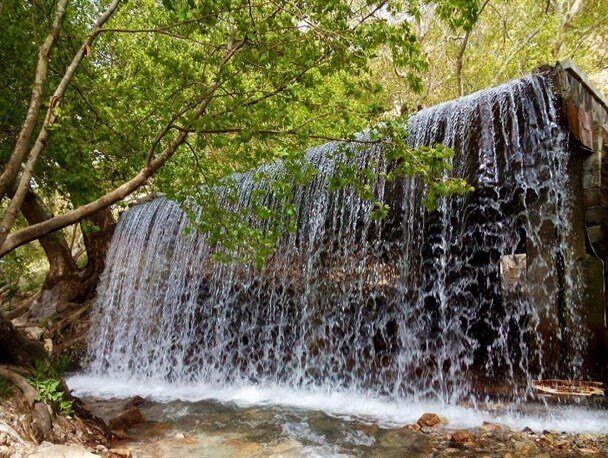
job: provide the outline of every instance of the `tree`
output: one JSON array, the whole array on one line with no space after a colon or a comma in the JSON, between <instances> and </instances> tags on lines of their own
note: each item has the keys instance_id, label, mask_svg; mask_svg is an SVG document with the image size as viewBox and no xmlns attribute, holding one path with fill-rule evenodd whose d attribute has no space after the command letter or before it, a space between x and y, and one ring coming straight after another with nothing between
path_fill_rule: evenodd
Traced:
<instances>
[{"instance_id":1,"label":"tree","mask_svg":"<svg viewBox=\"0 0 608 458\"><path fill-rule=\"evenodd\" d=\"M14 189L0 228L0 257L26 243L46 237L116 204L143 186L151 186L150 179L177 195L185 190L175 190L177 181L192 188L204 184L212 185L228 174L280 158L294 157L311 143L333 138L350 140L354 132L381 120L387 100L370 71L370 63L380 50L387 50L415 87L425 63L408 18L420 16L419 2L373 1L351 3L341 0L288 3L244 0L219 2L187 0L165 1L161 6L150 0L125 5L119 0L108 2L51 2L26 6L13 0L19 14L2 17L12 32L6 53L23 48L23 56L38 55L35 82L26 116L7 115L9 130L21 132L10 154L2 150L5 165L0 183L0 195ZM34 193L62 212L8 234L11 228L25 224L17 218L29 193ZM435 2L445 18L459 24L476 15L479 6L474 0L444 0ZM24 97L28 60L15 65L17 91L3 94L3 107L20 106L15 96ZM28 20L31 14L42 16L49 27L36 49L30 45L41 32Z\"/></svg>"},{"instance_id":2,"label":"tree","mask_svg":"<svg viewBox=\"0 0 608 458\"><path fill-rule=\"evenodd\" d=\"M605 74L608 63L608 20L608 4L601 0L551 0L542 2L527 0L490 0L481 4L479 16L468 30L455 31L451 22L445 20L437 10L432 8L426 9L416 22L416 33L429 61L434 62L422 76L423 89L419 95L402 90L403 82L391 70L392 64L383 59L377 63L377 73L383 84L395 97L394 103L399 106L404 104L410 107L420 105L428 106L498 84L530 72L534 67L553 63L558 60L573 59L581 69L587 72L598 87L607 91Z\"/></svg>"}]
</instances>

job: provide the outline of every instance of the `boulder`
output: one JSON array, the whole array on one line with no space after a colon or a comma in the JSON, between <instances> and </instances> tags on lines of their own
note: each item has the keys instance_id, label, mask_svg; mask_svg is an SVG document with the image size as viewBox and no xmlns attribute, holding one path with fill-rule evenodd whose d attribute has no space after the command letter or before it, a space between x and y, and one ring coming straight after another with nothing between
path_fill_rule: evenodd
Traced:
<instances>
[{"instance_id":1,"label":"boulder","mask_svg":"<svg viewBox=\"0 0 608 458\"><path fill-rule=\"evenodd\" d=\"M136 407L133 407L127 410L126 410L114 418L109 421L109 426L111 430L126 430L146 420L140 410Z\"/></svg>"},{"instance_id":2,"label":"boulder","mask_svg":"<svg viewBox=\"0 0 608 458\"><path fill-rule=\"evenodd\" d=\"M495 423L484 421L482 425L482 429L485 431L492 432L496 432L501 431L504 429L502 425Z\"/></svg>"},{"instance_id":3,"label":"boulder","mask_svg":"<svg viewBox=\"0 0 608 458\"><path fill-rule=\"evenodd\" d=\"M441 418L437 415L433 413L425 413L418 419L417 424L421 427L434 427L438 426L442 424Z\"/></svg>"},{"instance_id":4,"label":"boulder","mask_svg":"<svg viewBox=\"0 0 608 458\"><path fill-rule=\"evenodd\" d=\"M38 448L35 453L28 455L31 458L96 458L99 456L92 453L83 446L78 444L54 444L47 442L43 442Z\"/></svg>"}]
</instances>

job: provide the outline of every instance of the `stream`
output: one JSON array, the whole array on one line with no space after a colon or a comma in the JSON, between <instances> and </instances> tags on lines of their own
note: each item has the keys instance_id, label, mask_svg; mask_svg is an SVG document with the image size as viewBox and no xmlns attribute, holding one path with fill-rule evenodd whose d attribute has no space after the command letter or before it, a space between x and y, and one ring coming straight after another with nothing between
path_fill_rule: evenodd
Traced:
<instances>
[{"instance_id":1,"label":"stream","mask_svg":"<svg viewBox=\"0 0 608 458\"><path fill-rule=\"evenodd\" d=\"M145 422L128 430L127 435L117 446L129 449L135 457L197 456L212 457L299 457L428 456L450 454L475 456L480 453L522 453L527 446L540 453L543 449L537 445L546 437L553 438L551 456L559 452L558 444L569 444L564 454L578 448L600 449L608 440L608 409L601 402L551 406L536 402L529 402L517 407L498 403L480 404L477 408L420 401L376 399L336 392L326 393L285 388L251 386L215 388L201 385L177 386L166 383L146 383L126 382L80 375L68 378L69 387L86 402L95 414L107 421L121 413L129 396L142 395L147 399L139 408L145 417ZM416 422L424 412L435 412L448 424L435 428L417 428ZM463 444L454 444L450 438L454 431L465 429L472 434L473 440Z\"/></svg>"}]
</instances>

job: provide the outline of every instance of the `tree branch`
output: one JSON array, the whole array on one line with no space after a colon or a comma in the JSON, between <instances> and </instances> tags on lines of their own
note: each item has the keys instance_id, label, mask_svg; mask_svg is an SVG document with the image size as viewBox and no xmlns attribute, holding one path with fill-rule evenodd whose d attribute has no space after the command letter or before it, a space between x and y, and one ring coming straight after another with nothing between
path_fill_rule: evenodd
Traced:
<instances>
[{"instance_id":1,"label":"tree branch","mask_svg":"<svg viewBox=\"0 0 608 458\"><path fill-rule=\"evenodd\" d=\"M170 159L189 134L189 129L177 133L161 154L146 164L133 178L94 201L61 215L50 219L42 223L29 226L7 237L0 250L0 258L20 246L68 226L74 224L87 217L122 200L140 187ZM222 81L216 80L209 89L206 95L196 108L192 116L189 127L203 115L213 99L214 92L222 85ZM231 40L227 47L227 51L218 65L217 74L219 74L223 68L244 44L244 40L237 41Z\"/></svg>"},{"instance_id":2,"label":"tree branch","mask_svg":"<svg viewBox=\"0 0 608 458\"><path fill-rule=\"evenodd\" d=\"M60 0L57 5L55 17L48 34L39 50L35 75L35 79L30 102L26 116L16 142L13 152L0 177L0 200L5 196L11 186L16 180L20 167L24 160L40 111L44 89L47 80L49 59L50 52L54 45L65 15L68 0Z\"/></svg>"},{"instance_id":3,"label":"tree branch","mask_svg":"<svg viewBox=\"0 0 608 458\"><path fill-rule=\"evenodd\" d=\"M99 34L102 26L107 22L117 9L121 0L113 0L105 11L99 17L70 64L51 98L45 119L40 131L37 139L29 154L16 191L3 218L0 228L0 247L4 243L20 209L32 176L35 165L39 156L45 148L48 141L49 129L57 118L56 109L60 104L65 92L82 60L90 48L93 42Z\"/></svg>"}]
</instances>

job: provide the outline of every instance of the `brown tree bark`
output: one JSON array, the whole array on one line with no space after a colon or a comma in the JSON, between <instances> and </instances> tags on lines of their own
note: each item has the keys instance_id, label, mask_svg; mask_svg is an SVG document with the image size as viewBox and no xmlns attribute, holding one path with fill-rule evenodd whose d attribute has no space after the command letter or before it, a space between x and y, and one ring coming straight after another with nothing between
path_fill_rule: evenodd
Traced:
<instances>
[{"instance_id":1,"label":"brown tree bark","mask_svg":"<svg viewBox=\"0 0 608 458\"><path fill-rule=\"evenodd\" d=\"M455 68L458 90L458 95L461 97L465 94L463 77L464 59L465 52L467 48L474 25L472 25L470 30L467 30L461 41L456 57ZM479 18L485 8L488 4L490 0L485 0L481 6L477 14L476 20L475 22L479 21Z\"/></svg>"},{"instance_id":2,"label":"brown tree bark","mask_svg":"<svg viewBox=\"0 0 608 458\"><path fill-rule=\"evenodd\" d=\"M552 56L555 61L559 59L560 52L566 40L568 31L571 28L573 19L580 11L585 0L574 0L573 3L561 1L557 1L555 5L558 13L562 15L561 21L557 28L555 36L555 41L552 50Z\"/></svg>"},{"instance_id":3,"label":"brown tree bark","mask_svg":"<svg viewBox=\"0 0 608 458\"><path fill-rule=\"evenodd\" d=\"M12 325L13 324L0 313L0 364L10 364L24 366L32 363L37 359L43 359L47 356L42 342L30 340Z\"/></svg>"},{"instance_id":4,"label":"brown tree bark","mask_svg":"<svg viewBox=\"0 0 608 458\"><path fill-rule=\"evenodd\" d=\"M62 232L58 231L40 239L38 239L47 257L49 264L49 270L46 276L44 287L50 287L63 279L75 276L77 269L69 247ZM44 222L53 217L39 198L32 190L28 190L25 197L21 210L22 214L30 225Z\"/></svg>"},{"instance_id":5,"label":"brown tree bark","mask_svg":"<svg viewBox=\"0 0 608 458\"><path fill-rule=\"evenodd\" d=\"M116 225L116 222L110 208L104 208L99 212L92 215L83 220L84 226L82 230L88 260L87 265L81 276L81 295L86 298L93 296L100 276L104 270L106 257ZM94 229L87 228L86 225L93 225Z\"/></svg>"}]
</instances>

